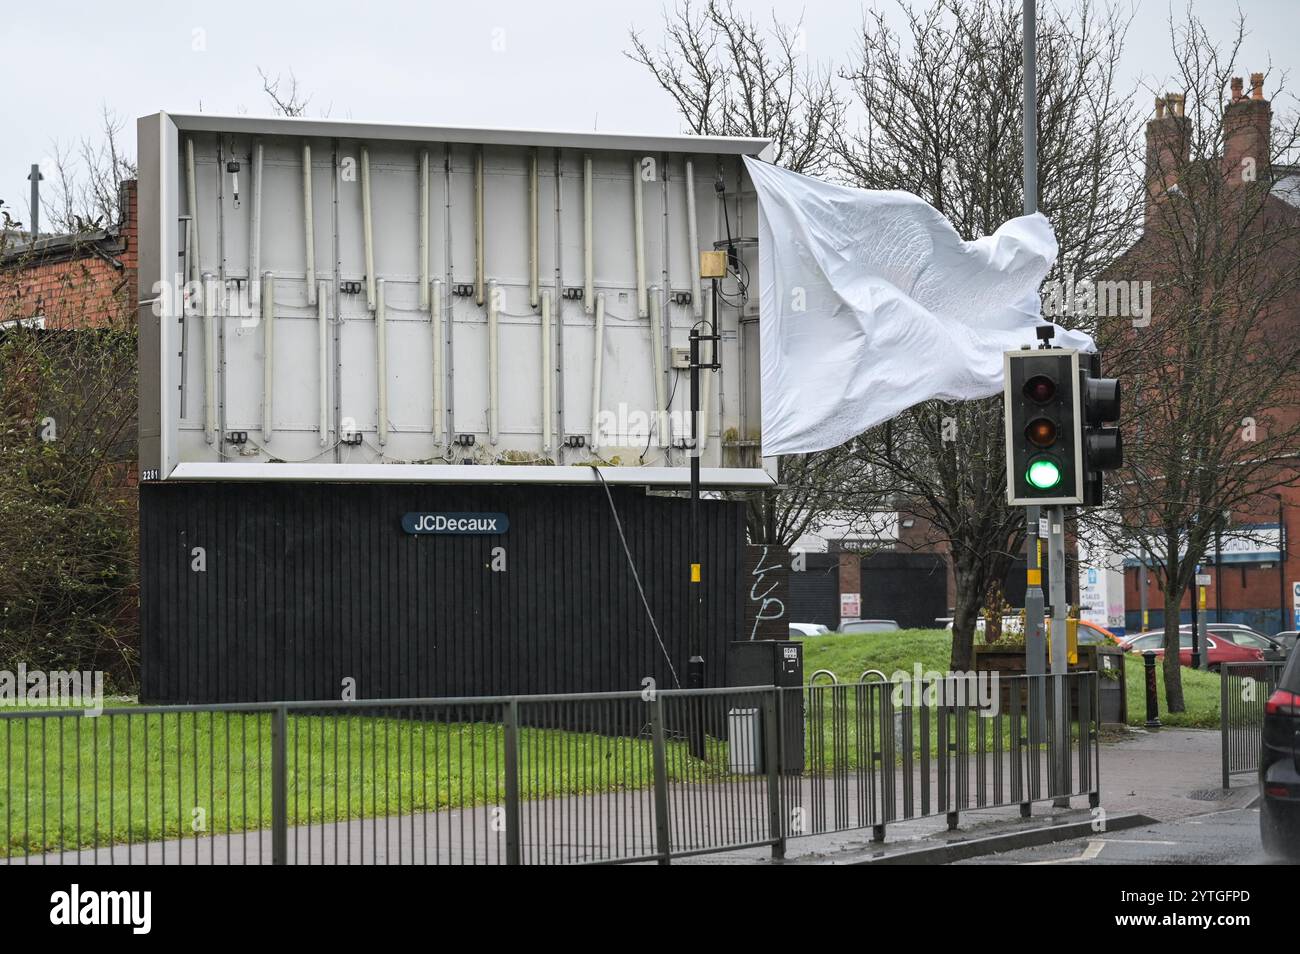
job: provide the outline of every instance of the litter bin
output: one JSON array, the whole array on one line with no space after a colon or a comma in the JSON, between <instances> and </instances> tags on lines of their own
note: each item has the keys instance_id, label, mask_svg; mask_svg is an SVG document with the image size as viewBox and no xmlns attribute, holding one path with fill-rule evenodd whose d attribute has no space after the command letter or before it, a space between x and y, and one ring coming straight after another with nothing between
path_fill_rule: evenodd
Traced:
<instances>
[{"instance_id":1,"label":"litter bin","mask_svg":"<svg viewBox=\"0 0 1300 954\"><path fill-rule=\"evenodd\" d=\"M1098 647L1097 652L1096 667L1098 674L1098 721L1103 724L1127 724L1127 714L1125 654L1119 647Z\"/></svg>"},{"instance_id":2,"label":"litter bin","mask_svg":"<svg viewBox=\"0 0 1300 954\"><path fill-rule=\"evenodd\" d=\"M732 708L728 713L729 770L732 775L758 775L765 771L763 754L762 710L758 708Z\"/></svg>"},{"instance_id":3,"label":"litter bin","mask_svg":"<svg viewBox=\"0 0 1300 954\"><path fill-rule=\"evenodd\" d=\"M732 687L773 686L778 687L782 717L782 751L780 771L790 773L802 772L804 765L804 708L802 646L800 642L785 640L735 641L729 644L727 660L727 685ZM755 714L760 742L762 738L762 711Z\"/></svg>"}]
</instances>

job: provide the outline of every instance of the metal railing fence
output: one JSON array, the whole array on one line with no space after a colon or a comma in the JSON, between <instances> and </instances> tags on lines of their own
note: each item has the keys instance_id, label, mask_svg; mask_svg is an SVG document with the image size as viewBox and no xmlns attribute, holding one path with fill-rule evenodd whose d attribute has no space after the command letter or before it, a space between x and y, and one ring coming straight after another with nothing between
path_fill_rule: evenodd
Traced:
<instances>
[{"instance_id":1,"label":"metal railing fence","mask_svg":"<svg viewBox=\"0 0 1300 954\"><path fill-rule=\"evenodd\" d=\"M77 710L0 710L0 860L11 863L358 864L659 862L713 852L759 847L781 857L788 838L868 827L880 839L890 823L943 814L955 826L959 812L1081 794L1098 802L1096 673L1076 673L1063 677L1004 677L988 716L978 700L945 695L940 681L927 682L932 695L900 705L894 685L881 682L779 689L768 687L478 698L125 707L88 718ZM1052 686L1060 678L1062 720Z\"/></svg>"},{"instance_id":2,"label":"metal railing fence","mask_svg":"<svg viewBox=\"0 0 1300 954\"><path fill-rule=\"evenodd\" d=\"M1268 698L1277 687L1285 661L1226 663L1220 666L1220 707L1222 788L1231 788L1231 776L1258 771L1263 739L1264 706Z\"/></svg>"}]
</instances>

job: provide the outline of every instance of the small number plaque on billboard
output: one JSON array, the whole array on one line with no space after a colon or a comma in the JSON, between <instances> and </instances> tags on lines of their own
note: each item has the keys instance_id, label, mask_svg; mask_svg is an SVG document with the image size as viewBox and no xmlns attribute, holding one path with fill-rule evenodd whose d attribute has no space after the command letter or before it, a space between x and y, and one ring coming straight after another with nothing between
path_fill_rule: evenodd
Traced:
<instances>
[{"instance_id":1,"label":"small number plaque on billboard","mask_svg":"<svg viewBox=\"0 0 1300 954\"><path fill-rule=\"evenodd\" d=\"M424 513L408 513L403 516L402 523L404 531L410 534L494 535L503 534L509 529L509 520L504 513L462 513L426 512Z\"/></svg>"}]
</instances>

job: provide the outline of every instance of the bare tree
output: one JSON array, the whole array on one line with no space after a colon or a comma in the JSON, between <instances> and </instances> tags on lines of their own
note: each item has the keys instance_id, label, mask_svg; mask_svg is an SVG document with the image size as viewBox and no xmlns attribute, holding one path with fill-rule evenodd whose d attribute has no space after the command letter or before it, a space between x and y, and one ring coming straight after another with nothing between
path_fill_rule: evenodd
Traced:
<instances>
[{"instance_id":1,"label":"bare tree","mask_svg":"<svg viewBox=\"0 0 1300 954\"><path fill-rule=\"evenodd\" d=\"M782 456L779 460L778 489L745 496L748 539L752 542L789 547L823 520L833 514L849 511L860 512L865 495L860 478L860 467L855 460L849 444L823 452Z\"/></svg>"},{"instance_id":2,"label":"bare tree","mask_svg":"<svg viewBox=\"0 0 1300 954\"><path fill-rule=\"evenodd\" d=\"M1246 25L1239 17L1233 37L1220 44L1190 11L1169 29L1179 71L1167 87L1181 91L1160 97L1145 139L1145 228L1141 239L1109 272L1117 282L1150 281L1154 299L1147 316L1116 315L1104 325L1104 339L1128 388L1125 466L1110 488L1109 518L1097 526L1130 553L1144 553L1162 590L1165 615L1164 679L1168 709L1183 712L1179 626L1182 601L1217 531L1233 519L1246 523L1275 510L1274 491L1297 480L1295 461L1300 451L1300 342L1294 334L1294 319L1300 312L1300 195L1285 193L1282 183L1299 170L1282 165L1300 147L1300 120L1294 112L1278 118L1263 95L1264 74L1255 74L1249 95L1235 76Z\"/></svg>"},{"instance_id":3,"label":"bare tree","mask_svg":"<svg viewBox=\"0 0 1300 954\"><path fill-rule=\"evenodd\" d=\"M136 165L123 136L125 121L104 105L101 109L101 128L96 137L84 137L75 145L52 143L55 165L51 185L42 200L42 210L54 231L73 234L111 228L120 225L124 211L121 207L121 189L123 182L136 178Z\"/></svg>"},{"instance_id":4,"label":"bare tree","mask_svg":"<svg viewBox=\"0 0 1300 954\"><path fill-rule=\"evenodd\" d=\"M767 138L773 142L775 163L805 174L825 173L833 166L834 130L844 120L845 106L831 67L812 64L802 53L804 42L801 22L786 24L775 19L765 28L727 1L709 0L701 9L684 0L664 15L664 34L659 46L652 46L633 30L629 58L645 67L673 100L689 132L696 134ZM836 497L849 477L843 467L850 457L843 448L822 453L781 458L779 490L746 495L748 535L752 541L788 546L837 503Z\"/></svg>"},{"instance_id":5,"label":"bare tree","mask_svg":"<svg viewBox=\"0 0 1300 954\"><path fill-rule=\"evenodd\" d=\"M843 176L859 186L916 193L945 214L965 237L985 236L1022 211L1022 6L1012 0L940 0L922 11L902 6L906 29L897 33L878 10L865 16L856 62L842 74L852 85L864 116L860 129L841 134L837 151ZM1049 282L1077 281L1093 277L1130 242L1140 208L1131 188L1133 172L1126 153L1113 148L1133 135L1137 122L1131 94L1122 88L1116 72L1129 20L1113 10L1099 15L1086 3L1073 12L1040 11L1038 27L1038 207L1054 224L1061 252ZM956 586L952 667L968 669L979 609L1001 586L1024 542L1024 512L1006 504L1002 402L992 399L961 403L927 402L863 436L856 454L874 473L872 495L885 491L930 528L932 540L950 550Z\"/></svg>"},{"instance_id":6,"label":"bare tree","mask_svg":"<svg viewBox=\"0 0 1300 954\"><path fill-rule=\"evenodd\" d=\"M655 49L633 30L628 57L647 68L662 88L671 96L690 132L700 135L748 136L772 139L775 164L809 175L827 171L833 160L833 133L844 118L845 103L837 90L831 68L814 65L803 55L804 37L801 21L788 25L774 19L767 29L736 9L730 0L709 0L700 11L684 0L664 15L664 39Z\"/></svg>"},{"instance_id":7,"label":"bare tree","mask_svg":"<svg viewBox=\"0 0 1300 954\"><path fill-rule=\"evenodd\" d=\"M264 92L272 102L275 115L290 117L301 117L306 115L311 96L302 94L297 78L291 69L286 80L282 79L281 74L277 73L273 80L260 66L256 68L262 81Z\"/></svg>"}]
</instances>

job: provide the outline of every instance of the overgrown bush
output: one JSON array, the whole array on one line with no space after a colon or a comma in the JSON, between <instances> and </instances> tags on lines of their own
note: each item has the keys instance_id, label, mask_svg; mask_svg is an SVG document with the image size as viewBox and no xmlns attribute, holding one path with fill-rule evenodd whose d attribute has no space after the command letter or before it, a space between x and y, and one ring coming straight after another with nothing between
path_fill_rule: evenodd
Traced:
<instances>
[{"instance_id":1,"label":"overgrown bush","mask_svg":"<svg viewBox=\"0 0 1300 954\"><path fill-rule=\"evenodd\" d=\"M126 315L106 327L54 330L12 326L0 331L0 607L0 669L102 669L114 691L133 691L138 671L137 496L130 468L135 456L136 381L136 335Z\"/></svg>"}]
</instances>

